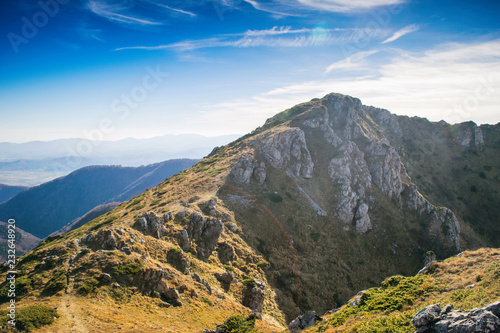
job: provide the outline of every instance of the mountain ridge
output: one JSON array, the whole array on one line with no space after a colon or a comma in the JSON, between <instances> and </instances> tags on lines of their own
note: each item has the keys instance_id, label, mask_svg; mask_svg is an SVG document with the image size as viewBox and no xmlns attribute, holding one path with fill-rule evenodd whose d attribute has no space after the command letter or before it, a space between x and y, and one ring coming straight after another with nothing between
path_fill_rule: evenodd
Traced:
<instances>
[{"instance_id":1,"label":"mountain ridge","mask_svg":"<svg viewBox=\"0 0 500 333\"><path fill-rule=\"evenodd\" d=\"M0 205L0 219L5 220L15 217L19 227L41 238L45 237L63 227L74 219L83 215L98 205L114 201L123 201L141 193L148 188L153 187L170 176L194 164L197 160L183 159L171 160L142 167L102 166L90 166L79 169L68 175L29 189L20 193L6 202Z\"/></svg>"},{"instance_id":2,"label":"mountain ridge","mask_svg":"<svg viewBox=\"0 0 500 333\"><path fill-rule=\"evenodd\" d=\"M277 327L312 309L319 313L339 307L360 290L375 286L391 275L413 275L420 269L426 254L431 250L440 258L486 245L496 246L496 239L485 237L474 224L464 219L468 205L455 204L482 194L483 187L498 185L497 144L500 140L494 128L479 127L474 124L457 125L463 132L440 132L427 120L394 116L362 105L359 99L337 94L330 95L304 103L278 114L253 132L225 146L216 148L203 160L102 216L73 231L46 241L20 262L19 268L30 282L40 279L41 287L37 289L29 282L35 296L54 284L46 273L58 269L69 277L72 288L58 288L47 301L55 302L66 297L79 302L78 290L89 291L87 300L91 305L107 300L114 293L109 283L119 282L125 295L139 295L144 302L154 302L154 294L169 305L160 313L171 314L169 325L187 332L197 332L201 329L180 322L179 311L192 311L189 320L206 320L194 310L204 302L217 318L228 317L228 312L214 305L216 299L233 301L233 314L262 315L264 320L258 324L274 322ZM438 165L452 159L456 165L467 164L471 170L464 186L476 181L477 192L458 193L453 181L448 186L450 208L435 205L427 193L432 187L432 174L419 176L419 169L436 168L435 174L449 175L446 166ZM404 140L388 139L381 125L401 128ZM32 259L48 262L53 254L59 258L49 265L35 266ZM484 200L485 210L493 209L496 193L491 192L491 200ZM110 328L98 316L90 314L92 323ZM434 153L449 154L441 160L429 161ZM485 219L481 225L487 230L496 221ZM69 259L78 269L64 268ZM86 287L85 279L96 280L95 284ZM483 161L489 161L492 169L484 168ZM477 128L486 133L480 141ZM127 279L123 279L124 264L127 268ZM486 178L482 178L479 169L485 170ZM208 289L221 291L212 294L206 293ZM463 140L471 130L472 139ZM152 322L160 324L163 319L155 318ZM90 266L90 258L99 264ZM424 149L427 144L433 149Z\"/></svg>"}]
</instances>

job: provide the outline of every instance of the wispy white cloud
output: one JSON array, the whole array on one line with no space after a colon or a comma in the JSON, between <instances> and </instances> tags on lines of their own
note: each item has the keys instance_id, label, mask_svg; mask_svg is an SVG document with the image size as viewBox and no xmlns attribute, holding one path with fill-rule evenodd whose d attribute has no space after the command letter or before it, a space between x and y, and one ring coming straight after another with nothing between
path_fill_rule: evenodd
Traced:
<instances>
[{"instance_id":1,"label":"wispy white cloud","mask_svg":"<svg viewBox=\"0 0 500 333\"><path fill-rule=\"evenodd\" d=\"M168 14L179 14L186 15L192 18L197 16L197 14L191 11L189 11L185 9L178 8L171 5L164 4L154 0L140 0L143 4L147 4L157 11L158 8ZM193 4L188 1L185 1L181 3L188 8L193 7Z\"/></svg>"},{"instance_id":2,"label":"wispy white cloud","mask_svg":"<svg viewBox=\"0 0 500 333\"><path fill-rule=\"evenodd\" d=\"M392 35L388 38L382 42L382 44L389 43L394 41L405 35L416 31L420 29L420 28L418 25L414 24L410 25L409 25L397 31Z\"/></svg>"},{"instance_id":3,"label":"wispy white cloud","mask_svg":"<svg viewBox=\"0 0 500 333\"><path fill-rule=\"evenodd\" d=\"M305 28L301 29L291 29L293 28L288 26L284 26L280 27L276 26L270 29L258 30L247 30L246 32L237 34L233 34L233 35L244 36L266 36L275 35L296 34L309 33L313 30Z\"/></svg>"},{"instance_id":4,"label":"wispy white cloud","mask_svg":"<svg viewBox=\"0 0 500 333\"><path fill-rule=\"evenodd\" d=\"M498 110L500 101L500 39L481 43L458 43L442 45L428 51L415 54L401 51L386 63L370 63L377 75L367 76L354 72L349 76L302 82L277 88L246 99L231 100L213 105L205 105L198 120L206 126L223 130L225 126L239 132L247 132L260 125L274 114L299 103L334 92L351 95L360 98L364 104L385 108L396 114L425 117L433 121L445 120L452 123L472 120L478 123L496 123L500 121ZM217 119L217 123L213 123L213 119Z\"/></svg>"},{"instance_id":5,"label":"wispy white cloud","mask_svg":"<svg viewBox=\"0 0 500 333\"><path fill-rule=\"evenodd\" d=\"M290 27L274 27L270 29L258 30L248 30L242 33L227 34L205 39L195 40L187 40L175 43L151 46L140 46L122 47L114 50L129 50L133 49L154 50L170 49L182 52L206 48L229 47L243 48L256 47L298 47L321 46L342 43L348 43L357 40L359 33L358 29L333 29L317 28L311 29L307 28L297 29L293 29Z\"/></svg>"},{"instance_id":6,"label":"wispy white cloud","mask_svg":"<svg viewBox=\"0 0 500 333\"><path fill-rule=\"evenodd\" d=\"M150 19L132 15L127 13L131 8L122 4L117 4L115 3L111 4L104 1L90 0L87 4L88 9L95 14L115 23L134 25L148 26L155 25L162 25L162 22Z\"/></svg>"},{"instance_id":7,"label":"wispy white cloud","mask_svg":"<svg viewBox=\"0 0 500 333\"><path fill-rule=\"evenodd\" d=\"M302 16L301 14L295 13L285 13L285 12L278 9L269 8L269 7L256 1L257 0L242 0L245 2L253 6L255 9L273 14L276 17L297 16ZM284 9L287 8L283 6L283 10Z\"/></svg>"},{"instance_id":8,"label":"wispy white cloud","mask_svg":"<svg viewBox=\"0 0 500 333\"><path fill-rule=\"evenodd\" d=\"M358 70L363 69L365 64L364 59L374 54L380 52L377 50L366 51L358 52L342 60L333 63L326 68L325 73L328 73L334 70L352 70L356 69Z\"/></svg>"},{"instance_id":9,"label":"wispy white cloud","mask_svg":"<svg viewBox=\"0 0 500 333\"><path fill-rule=\"evenodd\" d=\"M405 2L404 0L298 0L299 3L308 7L313 8L318 10L334 12L347 12L375 7L392 5L396 5Z\"/></svg>"}]
</instances>

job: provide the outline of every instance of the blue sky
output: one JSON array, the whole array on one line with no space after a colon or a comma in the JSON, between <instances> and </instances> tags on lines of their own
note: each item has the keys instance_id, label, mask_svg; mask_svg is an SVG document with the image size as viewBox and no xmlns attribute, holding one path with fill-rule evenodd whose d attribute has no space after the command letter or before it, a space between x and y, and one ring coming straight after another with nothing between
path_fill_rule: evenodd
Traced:
<instances>
[{"instance_id":1,"label":"blue sky","mask_svg":"<svg viewBox=\"0 0 500 333\"><path fill-rule=\"evenodd\" d=\"M364 104L385 108L396 114L426 117L434 121L443 119L452 123L473 120L479 124L500 122L500 1L356 0L283 0L273 1L251 0L166 0L162 1L144 0L44 0L38 1L6 0L0 15L2 25L0 95L0 141L19 142L74 137L113 140L129 137L145 138L165 134L195 133L210 136L249 132L274 114L298 103L333 92L359 97Z\"/></svg>"}]
</instances>

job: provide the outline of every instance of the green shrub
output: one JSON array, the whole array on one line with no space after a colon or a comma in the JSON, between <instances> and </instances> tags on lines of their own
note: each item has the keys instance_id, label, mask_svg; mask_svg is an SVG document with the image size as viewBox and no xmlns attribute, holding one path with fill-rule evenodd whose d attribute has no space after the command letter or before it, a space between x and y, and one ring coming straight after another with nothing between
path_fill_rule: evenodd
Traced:
<instances>
[{"instance_id":1,"label":"green shrub","mask_svg":"<svg viewBox=\"0 0 500 333\"><path fill-rule=\"evenodd\" d=\"M128 206L126 207L129 208L138 204L142 201L142 197L137 197L135 198L129 202Z\"/></svg>"},{"instance_id":2,"label":"green shrub","mask_svg":"<svg viewBox=\"0 0 500 333\"><path fill-rule=\"evenodd\" d=\"M210 299L206 297L202 297L201 300L203 302L210 306L213 306L213 304Z\"/></svg>"},{"instance_id":3,"label":"green shrub","mask_svg":"<svg viewBox=\"0 0 500 333\"><path fill-rule=\"evenodd\" d=\"M16 277L15 285L16 287L15 291L16 297L18 299L30 292L33 288L33 281L26 275L22 275L24 276L20 276ZM0 289L0 301L3 302L9 301L10 297L8 297L9 289L10 289L10 285L11 284L7 283Z\"/></svg>"},{"instance_id":4,"label":"green shrub","mask_svg":"<svg viewBox=\"0 0 500 333\"><path fill-rule=\"evenodd\" d=\"M66 270L64 269L60 269L62 270L57 270L49 281L45 286L44 291L43 289L43 294L50 295L57 293L57 292L66 288L67 284Z\"/></svg>"},{"instance_id":5,"label":"green shrub","mask_svg":"<svg viewBox=\"0 0 500 333\"><path fill-rule=\"evenodd\" d=\"M234 272L235 268L233 266L229 265L223 265L223 268L228 272Z\"/></svg>"},{"instance_id":6,"label":"green shrub","mask_svg":"<svg viewBox=\"0 0 500 333\"><path fill-rule=\"evenodd\" d=\"M28 331L28 332L41 327L45 325L49 325L54 322L54 318L58 318L59 315L55 309L42 305L33 305L17 310L16 313L15 327L21 331ZM9 318L6 311L0 311L0 326L5 328L6 327L11 327L8 323Z\"/></svg>"},{"instance_id":7,"label":"green shrub","mask_svg":"<svg viewBox=\"0 0 500 333\"><path fill-rule=\"evenodd\" d=\"M252 288L256 286L257 285L255 279L252 277L248 276L244 276L242 283L248 288Z\"/></svg>"},{"instance_id":8,"label":"green shrub","mask_svg":"<svg viewBox=\"0 0 500 333\"><path fill-rule=\"evenodd\" d=\"M268 261L264 260L259 260L256 264L260 269L264 269L266 267L270 265Z\"/></svg>"},{"instance_id":9,"label":"green shrub","mask_svg":"<svg viewBox=\"0 0 500 333\"><path fill-rule=\"evenodd\" d=\"M223 325L218 328L221 333L252 333L257 332L253 329L255 324L255 318L251 319L247 319L242 315L236 315L229 317Z\"/></svg>"},{"instance_id":10,"label":"green shrub","mask_svg":"<svg viewBox=\"0 0 500 333\"><path fill-rule=\"evenodd\" d=\"M385 312L387 313L400 310L406 305L412 305L417 299L426 295L434 290L434 285L431 277L419 275L414 277L395 276L389 277L381 283L381 287L375 288L371 288L363 293L358 305L354 307L348 306L337 312L330 319L328 326L336 327L342 325L349 318L368 314L372 312ZM379 331L382 332L390 332L388 331ZM376 330L372 332L380 332Z\"/></svg>"},{"instance_id":11,"label":"green shrub","mask_svg":"<svg viewBox=\"0 0 500 333\"><path fill-rule=\"evenodd\" d=\"M144 265L139 259L135 259L134 261L129 261L125 263L122 263L114 267L113 270L116 275L123 276L134 276L140 273Z\"/></svg>"},{"instance_id":12,"label":"green shrub","mask_svg":"<svg viewBox=\"0 0 500 333\"><path fill-rule=\"evenodd\" d=\"M86 279L82 286L78 289L78 293L81 295L85 296L89 294L94 291L99 284L99 282L98 280L94 278Z\"/></svg>"},{"instance_id":13,"label":"green shrub","mask_svg":"<svg viewBox=\"0 0 500 333\"><path fill-rule=\"evenodd\" d=\"M275 203L279 203L283 201L283 196L282 198L279 194L275 193L269 193L268 196L269 200Z\"/></svg>"},{"instance_id":14,"label":"green shrub","mask_svg":"<svg viewBox=\"0 0 500 333\"><path fill-rule=\"evenodd\" d=\"M312 232L314 233L310 233L310 237L313 241L318 242L319 239L321 235L320 233L316 233Z\"/></svg>"}]
</instances>

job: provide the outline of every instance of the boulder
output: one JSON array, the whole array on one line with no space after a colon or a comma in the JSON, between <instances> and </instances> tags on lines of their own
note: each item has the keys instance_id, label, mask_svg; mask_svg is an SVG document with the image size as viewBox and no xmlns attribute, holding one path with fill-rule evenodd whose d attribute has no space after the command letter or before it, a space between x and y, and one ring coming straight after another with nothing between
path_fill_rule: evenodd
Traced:
<instances>
[{"instance_id":1,"label":"boulder","mask_svg":"<svg viewBox=\"0 0 500 333\"><path fill-rule=\"evenodd\" d=\"M191 215L191 221L187 229L189 239L195 241L197 245L196 249L196 253L199 259L206 261L212 253L216 246L225 225L219 220L215 218L207 218L196 212Z\"/></svg>"},{"instance_id":2,"label":"boulder","mask_svg":"<svg viewBox=\"0 0 500 333\"><path fill-rule=\"evenodd\" d=\"M479 332L484 333L491 333L500 332L500 319L498 315L500 314L500 301L498 301L482 308L468 311L453 310L453 305L448 305L441 309L440 304L431 305L423 309L416 314L412 320L412 324L417 328L417 333L475 333Z\"/></svg>"},{"instance_id":3,"label":"boulder","mask_svg":"<svg viewBox=\"0 0 500 333\"><path fill-rule=\"evenodd\" d=\"M218 257L221 262L221 263L226 264L236 259L236 254L234 248L226 242L222 242L218 244L217 249Z\"/></svg>"},{"instance_id":4,"label":"boulder","mask_svg":"<svg viewBox=\"0 0 500 333\"><path fill-rule=\"evenodd\" d=\"M315 323L322 320L322 318L318 316L317 316L315 311L311 311L299 316L291 322L288 326L289 329L291 333L295 333L300 331L304 329L315 325Z\"/></svg>"},{"instance_id":5,"label":"boulder","mask_svg":"<svg viewBox=\"0 0 500 333\"><path fill-rule=\"evenodd\" d=\"M254 311L258 312L262 312L265 295L264 288L265 290L265 283L257 279L254 279L256 285L249 285L244 295L243 301L243 305L249 308Z\"/></svg>"}]
</instances>

